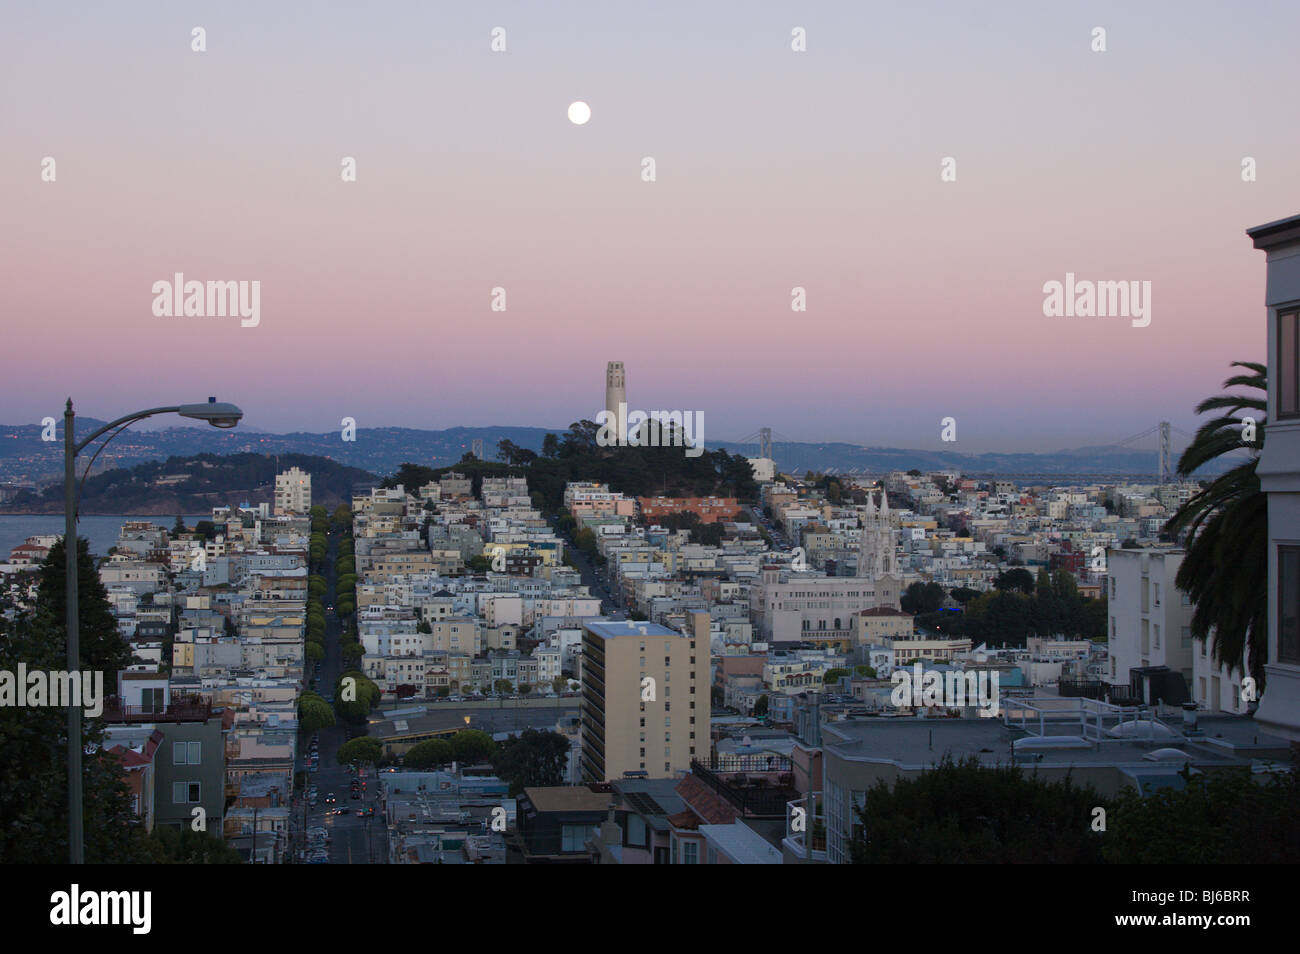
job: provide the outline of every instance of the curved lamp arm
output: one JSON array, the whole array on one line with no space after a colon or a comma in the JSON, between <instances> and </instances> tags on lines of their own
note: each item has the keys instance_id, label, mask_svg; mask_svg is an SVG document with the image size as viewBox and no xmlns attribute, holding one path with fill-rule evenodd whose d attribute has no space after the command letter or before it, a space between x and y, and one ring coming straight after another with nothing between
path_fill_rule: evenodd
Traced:
<instances>
[{"instance_id":1,"label":"curved lamp arm","mask_svg":"<svg viewBox=\"0 0 1300 954\"><path fill-rule=\"evenodd\" d=\"M174 413L180 411L180 406L172 406L168 407L160 407L137 412L124 416L105 425L75 445L73 452L74 456L78 455L89 444L105 433L117 427L125 425L147 417L162 413Z\"/></svg>"}]
</instances>

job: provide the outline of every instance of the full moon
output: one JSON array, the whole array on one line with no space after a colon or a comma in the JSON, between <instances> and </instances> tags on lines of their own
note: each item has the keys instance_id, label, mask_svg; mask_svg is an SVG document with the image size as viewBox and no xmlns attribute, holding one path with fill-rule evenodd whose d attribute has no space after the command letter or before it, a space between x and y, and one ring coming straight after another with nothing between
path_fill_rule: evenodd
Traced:
<instances>
[{"instance_id":1,"label":"full moon","mask_svg":"<svg viewBox=\"0 0 1300 954\"><path fill-rule=\"evenodd\" d=\"M577 101L570 104L568 108L568 117L571 122L578 125L583 125L589 121L591 114L591 110L587 103L581 101Z\"/></svg>"}]
</instances>

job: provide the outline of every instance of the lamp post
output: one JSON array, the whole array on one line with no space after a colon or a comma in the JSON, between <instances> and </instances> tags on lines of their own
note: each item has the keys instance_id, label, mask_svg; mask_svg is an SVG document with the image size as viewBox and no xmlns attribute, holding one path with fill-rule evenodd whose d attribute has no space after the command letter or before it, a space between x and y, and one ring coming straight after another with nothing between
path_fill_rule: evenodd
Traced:
<instances>
[{"instance_id":1,"label":"lamp post","mask_svg":"<svg viewBox=\"0 0 1300 954\"><path fill-rule=\"evenodd\" d=\"M206 421L215 427L234 428L244 413L233 404L219 403L212 396L206 403L154 408L129 414L102 427L80 442L75 438L75 415L71 398L67 400L64 417L65 439L65 531L64 538L66 577L65 586L68 671L74 674L79 671L78 543L76 533L78 487L75 480L75 459L89 444L111 430L119 431L135 421L158 414L169 413ZM81 710L70 705L67 712L68 744L69 834L69 860L71 864L84 864L81 728ZM117 435L115 431L96 452L95 456Z\"/></svg>"}]
</instances>

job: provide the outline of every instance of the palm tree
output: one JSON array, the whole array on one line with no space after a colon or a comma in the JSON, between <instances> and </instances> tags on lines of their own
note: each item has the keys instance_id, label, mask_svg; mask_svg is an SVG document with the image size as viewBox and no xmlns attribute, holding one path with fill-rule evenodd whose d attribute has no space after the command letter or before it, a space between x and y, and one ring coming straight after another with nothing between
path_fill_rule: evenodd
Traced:
<instances>
[{"instance_id":1,"label":"palm tree","mask_svg":"<svg viewBox=\"0 0 1300 954\"><path fill-rule=\"evenodd\" d=\"M1250 674L1263 689L1268 635L1268 532L1266 498L1255 470L1264 438L1264 422L1267 412L1267 366L1252 362L1232 362L1232 366L1249 372L1230 376L1222 386L1258 389L1264 396L1228 392L1200 402L1196 413L1219 412L1204 423L1180 458L1177 469L1180 476L1187 477L1211 461L1240 450L1248 451L1251 457L1210 481L1166 522L1165 531L1172 536L1186 533L1186 555L1176 576L1176 585L1189 594L1195 605L1190 626L1193 637L1203 642L1215 634L1214 661L1244 673L1248 649ZM1256 420L1254 441L1242 439L1251 437L1240 414Z\"/></svg>"}]
</instances>

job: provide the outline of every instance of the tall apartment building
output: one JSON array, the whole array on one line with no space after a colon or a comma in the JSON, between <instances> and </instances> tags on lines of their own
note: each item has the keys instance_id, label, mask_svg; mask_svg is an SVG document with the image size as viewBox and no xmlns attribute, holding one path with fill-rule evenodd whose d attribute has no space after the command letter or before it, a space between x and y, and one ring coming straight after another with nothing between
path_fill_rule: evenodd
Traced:
<instances>
[{"instance_id":1,"label":"tall apartment building","mask_svg":"<svg viewBox=\"0 0 1300 954\"><path fill-rule=\"evenodd\" d=\"M274 514L279 515L306 515L311 509L311 475L293 466L286 472L277 475L275 487Z\"/></svg>"},{"instance_id":2,"label":"tall apartment building","mask_svg":"<svg viewBox=\"0 0 1300 954\"><path fill-rule=\"evenodd\" d=\"M1268 389L1267 439L1260 455L1257 471L1268 506L1268 661L1264 668L1266 682L1255 718L1263 729L1293 741L1300 741L1300 214L1248 230L1255 247L1267 253L1266 297Z\"/></svg>"},{"instance_id":3,"label":"tall apartment building","mask_svg":"<svg viewBox=\"0 0 1300 954\"><path fill-rule=\"evenodd\" d=\"M691 758L710 754L710 621L707 612L692 614L691 633L681 633L658 624L627 621L587 621L583 627L581 728L581 771L586 782L602 782L622 778L626 772L643 772L651 778L673 777L690 769Z\"/></svg>"},{"instance_id":4,"label":"tall apartment building","mask_svg":"<svg viewBox=\"0 0 1300 954\"><path fill-rule=\"evenodd\" d=\"M1188 595L1177 588L1174 581L1185 554L1181 549L1111 549L1107 551L1109 667L1108 683L1130 685L1132 669L1165 666L1183 676L1190 697L1194 676L1194 648L1190 627L1194 607Z\"/></svg>"}]
</instances>

